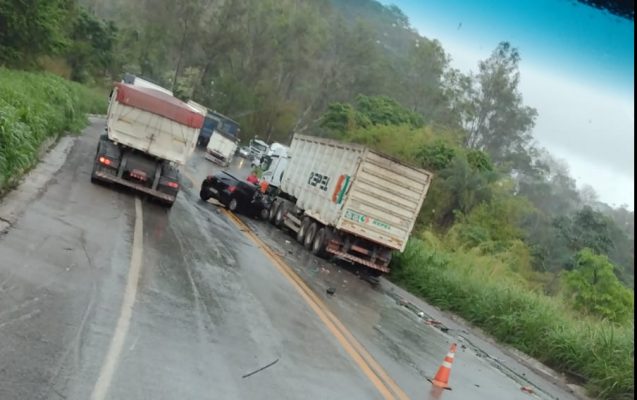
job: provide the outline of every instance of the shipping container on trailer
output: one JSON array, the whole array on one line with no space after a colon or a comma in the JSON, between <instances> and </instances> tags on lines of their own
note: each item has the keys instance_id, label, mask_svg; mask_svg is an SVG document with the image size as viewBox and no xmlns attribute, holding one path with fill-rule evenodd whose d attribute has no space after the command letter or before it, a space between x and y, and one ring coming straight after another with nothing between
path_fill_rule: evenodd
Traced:
<instances>
[{"instance_id":1,"label":"shipping container on trailer","mask_svg":"<svg viewBox=\"0 0 637 400\"><path fill-rule=\"evenodd\" d=\"M273 203L271 219L276 223L285 225L297 233L297 238L309 248L312 244L306 234L312 235L318 233L317 229L325 228L322 233L330 237L325 240L325 252L388 273L389 252L404 250L430 185L433 173L411 166L361 145L302 135L295 135L290 146L289 159L282 178L280 198ZM314 251L320 253L320 239ZM316 226L308 230L313 222Z\"/></svg>"}]
</instances>

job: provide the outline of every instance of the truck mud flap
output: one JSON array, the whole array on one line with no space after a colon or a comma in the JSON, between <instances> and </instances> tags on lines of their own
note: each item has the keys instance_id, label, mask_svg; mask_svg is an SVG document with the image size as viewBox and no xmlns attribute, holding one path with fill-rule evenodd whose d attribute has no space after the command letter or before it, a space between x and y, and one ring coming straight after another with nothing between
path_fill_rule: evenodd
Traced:
<instances>
[{"instance_id":1,"label":"truck mud flap","mask_svg":"<svg viewBox=\"0 0 637 400\"><path fill-rule=\"evenodd\" d=\"M352 255L344 252L338 251L333 249L328 246L326 250L327 252L332 254L341 259L359 264L377 270L381 271L385 273L389 273L390 271L389 267L384 267L380 265L372 263L372 262Z\"/></svg>"},{"instance_id":2,"label":"truck mud flap","mask_svg":"<svg viewBox=\"0 0 637 400\"><path fill-rule=\"evenodd\" d=\"M176 200L176 196L171 195L155 190L136 184L133 182L118 177L111 174L100 171L96 171L94 176L98 179L106 182L110 182L114 183L131 188L135 190L172 203Z\"/></svg>"}]
</instances>

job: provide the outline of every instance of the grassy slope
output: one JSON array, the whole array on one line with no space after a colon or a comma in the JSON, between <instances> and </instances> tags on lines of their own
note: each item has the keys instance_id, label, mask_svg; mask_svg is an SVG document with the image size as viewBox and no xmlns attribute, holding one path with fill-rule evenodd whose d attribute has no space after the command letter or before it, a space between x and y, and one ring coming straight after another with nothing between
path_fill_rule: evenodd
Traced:
<instances>
[{"instance_id":1,"label":"grassy slope","mask_svg":"<svg viewBox=\"0 0 637 400\"><path fill-rule=\"evenodd\" d=\"M0 68L0 194L18 180L18 178L36 164L39 150L42 143L49 139L55 139L66 132L79 132L86 123L86 113L104 113L107 106L107 99L103 94L78 84L50 74L18 71Z\"/></svg>"},{"instance_id":2,"label":"grassy slope","mask_svg":"<svg viewBox=\"0 0 637 400\"><path fill-rule=\"evenodd\" d=\"M498 261L492 257L469 253L453 252L441 248L435 244L413 238L404 253L396 258L391 275L392 280L435 305L454 312L485 330L501 342L510 344L559 371L569 373L584 380L590 393L600 399L634 399L634 326L614 326L605 322L578 317L571 312L557 299L533 292L517 281L503 273Z\"/></svg>"}]
</instances>

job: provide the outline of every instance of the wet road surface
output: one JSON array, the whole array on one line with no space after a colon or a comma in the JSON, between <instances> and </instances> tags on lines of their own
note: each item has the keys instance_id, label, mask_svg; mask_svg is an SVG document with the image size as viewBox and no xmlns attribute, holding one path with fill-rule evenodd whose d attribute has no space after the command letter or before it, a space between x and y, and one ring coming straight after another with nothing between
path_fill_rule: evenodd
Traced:
<instances>
[{"instance_id":1,"label":"wet road surface","mask_svg":"<svg viewBox=\"0 0 637 400\"><path fill-rule=\"evenodd\" d=\"M96 118L83 136L77 138L65 164L12 227L0 237L0 399L373 399L392 398L361 363L310 301L243 230L248 227L312 288L319 300L347 329L409 398L488 399L570 398L557 389L528 395L519 389L525 382L503 372L470 346L458 350L451 374L452 391L433 392L425 378L434 376L454 337L426 325L410 310L397 304L386 282L375 288L346 267L334 265L306 254L290 237L263 222L242 217L243 227L215 205L198 200L198 184L214 167L197 152L183 171L194 183L187 182L170 212L151 202L141 202L130 192L91 184L89 180L92 158L104 122ZM232 169L246 174L245 161L238 159ZM334 297L324 294L327 286L337 287ZM244 376L271 364L268 368L249 376Z\"/></svg>"}]
</instances>

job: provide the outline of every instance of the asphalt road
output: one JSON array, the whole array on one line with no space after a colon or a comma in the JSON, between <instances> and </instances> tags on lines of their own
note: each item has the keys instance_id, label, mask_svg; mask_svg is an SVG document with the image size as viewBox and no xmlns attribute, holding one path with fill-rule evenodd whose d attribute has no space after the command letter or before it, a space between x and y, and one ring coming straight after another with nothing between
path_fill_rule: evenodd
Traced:
<instances>
[{"instance_id":1,"label":"asphalt road","mask_svg":"<svg viewBox=\"0 0 637 400\"><path fill-rule=\"evenodd\" d=\"M0 399L405 399L485 399L574 398L569 392L511 360L494 360L495 347L476 346L469 332L457 326L446 332L425 324L415 312L395 301L409 296L385 281L375 288L356 275L356 270L314 258L298 247L288 236L265 223L241 217L239 221L217 206L197 199L199 180L215 169L198 151L184 170L184 188L170 212L125 190L90 184L89 176L97 139L103 128L103 121L95 118L83 136L76 139L63 165L0 238ZM451 374L452 391L433 391L426 378L434 375L453 340L460 345ZM238 174L248 171L240 158L232 167ZM324 294L327 286L337 288L334 297ZM530 386L535 393L522 392L521 386Z\"/></svg>"}]
</instances>

